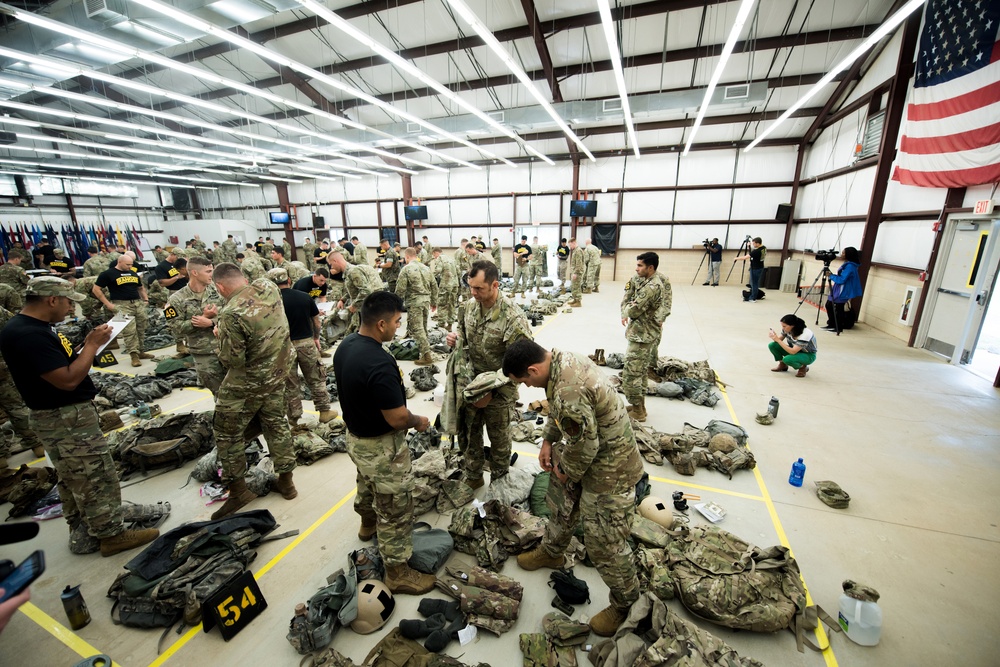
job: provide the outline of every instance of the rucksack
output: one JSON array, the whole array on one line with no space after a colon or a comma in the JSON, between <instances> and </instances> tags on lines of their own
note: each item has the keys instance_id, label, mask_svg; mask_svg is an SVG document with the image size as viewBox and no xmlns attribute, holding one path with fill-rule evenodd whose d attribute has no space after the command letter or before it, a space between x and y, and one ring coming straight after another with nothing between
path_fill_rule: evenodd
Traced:
<instances>
[{"instance_id":1,"label":"rucksack","mask_svg":"<svg viewBox=\"0 0 1000 667\"><path fill-rule=\"evenodd\" d=\"M763 550L726 531L710 526L698 526L677 530L679 538L668 547L668 555L677 597L693 615L723 626L757 632L773 632L787 628L794 633L800 652L804 642L819 651L805 636L805 631L815 628L819 618L839 632L838 624L820 608L807 606L805 590L797 564L785 546L773 546Z\"/></svg>"},{"instance_id":2,"label":"rucksack","mask_svg":"<svg viewBox=\"0 0 1000 667\"><path fill-rule=\"evenodd\" d=\"M213 411L198 413L186 413L166 415L137 424L130 428L109 434L108 441L114 456L121 464L123 478L138 470L174 465L198 458L214 448L213 421Z\"/></svg>"},{"instance_id":3,"label":"rucksack","mask_svg":"<svg viewBox=\"0 0 1000 667\"><path fill-rule=\"evenodd\" d=\"M551 573L549 585L562 600L567 603L573 605L585 604L590 602L589 593L589 587L585 581L576 577L571 570L556 570Z\"/></svg>"}]
</instances>

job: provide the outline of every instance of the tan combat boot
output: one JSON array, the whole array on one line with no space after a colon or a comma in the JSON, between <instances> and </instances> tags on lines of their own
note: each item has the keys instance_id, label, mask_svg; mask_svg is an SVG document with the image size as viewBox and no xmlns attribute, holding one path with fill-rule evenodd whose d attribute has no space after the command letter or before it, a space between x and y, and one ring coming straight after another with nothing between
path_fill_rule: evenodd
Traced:
<instances>
[{"instance_id":1,"label":"tan combat boot","mask_svg":"<svg viewBox=\"0 0 1000 667\"><path fill-rule=\"evenodd\" d=\"M229 497L220 509L211 515L211 519L216 520L226 517L236 512L249 503L256 499L257 495L247 488L245 481L242 477L231 482L229 486Z\"/></svg>"},{"instance_id":2,"label":"tan combat boot","mask_svg":"<svg viewBox=\"0 0 1000 667\"><path fill-rule=\"evenodd\" d=\"M131 366L136 367L141 366L140 354L136 352L132 352L130 356L131 356Z\"/></svg>"},{"instance_id":3,"label":"tan combat boot","mask_svg":"<svg viewBox=\"0 0 1000 667\"><path fill-rule=\"evenodd\" d=\"M517 558L518 565L524 570L533 571L543 567L558 569L564 567L565 561L564 556L552 557L545 552L540 545L533 550L519 554Z\"/></svg>"},{"instance_id":4,"label":"tan combat boot","mask_svg":"<svg viewBox=\"0 0 1000 667\"><path fill-rule=\"evenodd\" d=\"M111 342L107 345L105 349L108 350L115 350L120 349L120 346L118 342L117 338L111 340Z\"/></svg>"},{"instance_id":5,"label":"tan combat boot","mask_svg":"<svg viewBox=\"0 0 1000 667\"><path fill-rule=\"evenodd\" d=\"M146 352L140 352L138 356L139 356L140 359L155 359L155 356L153 354Z\"/></svg>"},{"instance_id":6,"label":"tan combat boot","mask_svg":"<svg viewBox=\"0 0 1000 667\"><path fill-rule=\"evenodd\" d=\"M589 623L591 630L597 635L603 637L609 637L613 636L622 623L627 619L628 613L628 608L621 608L611 605L606 608L593 617Z\"/></svg>"},{"instance_id":7,"label":"tan combat boot","mask_svg":"<svg viewBox=\"0 0 1000 667\"><path fill-rule=\"evenodd\" d=\"M361 527L358 534L358 538L363 541L370 541L377 535L377 521L375 517L362 517Z\"/></svg>"},{"instance_id":8,"label":"tan combat boot","mask_svg":"<svg viewBox=\"0 0 1000 667\"><path fill-rule=\"evenodd\" d=\"M466 479L464 482L474 490L479 489L485 485L484 478L481 473L478 477Z\"/></svg>"},{"instance_id":9,"label":"tan combat boot","mask_svg":"<svg viewBox=\"0 0 1000 667\"><path fill-rule=\"evenodd\" d=\"M581 307L582 303L580 299L574 299L572 300L566 304L569 307Z\"/></svg>"},{"instance_id":10,"label":"tan combat boot","mask_svg":"<svg viewBox=\"0 0 1000 667\"><path fill-rule=\"evenodd\" d=\"M634 420L641 422L645 422L647 418L647 414L644 403L644 397L639 399L636 404L627 406L627 412Z\"/></svg>"},{"instance_id":11,"label":"tan combat boot","mask_svg":"<svg viewBox=\"0 0 1000 667\"><path fill-rule=\"evenodd\" d=\"M319 420L322 423L327 423L337 418L339 415L338 411L332 409L324 410L320 411Z\"/></svg>"},{"instance_id":12,"label":"tan combat boot","mask_svg":"<svg viewBox=\"0 0 1000 667\"><path fill-rule=\"evenodd\" d=\"M412 594L417 595L427 593L435 587L436 577L416 571L406 564L386 566L385 584L393 594Z\"/></svg>"},{"instance_id":13,"label":"tan combat boot","mask_svg":"<svg viewBox=\"0 0 1000 667\"><path fill-rule=\"evenodd\" d=\"M293 474L291 471L286 473L279 473L275 487L285 500L289 500L294 499L297 495L297 491L292 480Z\"/></svg>"},{"instance_id":14,"label":"tan combat boot","mask_svg":"<svg viewBox=\"0 0 1000 667\"><path fill-rule=\"evenodd\" d=\"M415 361L415 365L420 366L426 366L434 364L433 353L427 352L419 359Z\"/></svg>"},{"instance_id":15,"label":"tan combat boot","mask_svg":"<svg viewBox=\"0 0 1000 667\"><path fill-rule=\"evenodd\" d=\"M182 359L190 354L189 348L183 343L176 343L176 353L173 358L178 359Z\"/></svg>"},{"instance_id":16,"label":"tan combat boot","mask_svg":"<svg viewBox=\"0 0 1000 667\"><path fill-rule=\"evenodd\" d=\"M598 348L596 352L597 359L595 361L596 364L600 366L606 366L607 364L606 360L605 351L603 348Z\"/></svg>"},{"instance_id":17,"label":"tan combat boot","mask_svg":"<svg viewBox=\"0 0 1000 667\"><path fill-rule=\"evenodd\" d=\"M158 529L140 529L138 530L125 530L114 536L100 539L100 552L103 557L111 556L146 544L156 539L159 535Z\"/></svg>"},{"instance_id":18,"label":"tan combat boot","mask_svg":"<svg viewBox=\"0 0 1000 667\"><path fill-rule=\"evenodd\" d=\"M599 293L599 287L597 287L595 286L592 290L593 293Z\"/></svg>"},{"instance_id":19,"label":"tan combat boot","mask_svg":"<svg viewBox=\"0 0 1000 667\"><path fill-rule=\"evenodd\" d=\"M43 446L37 446L32 448L33 455L37 457L41 457L45 456L45 451Z\"/></svg>"}]
</instances>

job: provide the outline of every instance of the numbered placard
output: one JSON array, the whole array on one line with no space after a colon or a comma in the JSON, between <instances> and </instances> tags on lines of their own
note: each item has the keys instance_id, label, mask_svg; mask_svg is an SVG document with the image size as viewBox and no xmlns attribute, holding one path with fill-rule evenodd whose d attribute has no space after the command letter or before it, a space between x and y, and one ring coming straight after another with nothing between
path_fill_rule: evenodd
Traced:
<instances>
[{"instance_id":1,"label":"numbered placard","mask_svg":"<svg viewBox=\"0 0 1000 667\"><path fill-rule=\"evenodd\" d=\"M208 632L217 625L224 640L228 641L268 607L252 572L247 571L203 603L202 608L203 630Z\"/></svg>"},{"instance_id":2,"label":"numbered placard","mask_svg":"<svg viewBox=\"0 0 1000 667\"><path fill-rule=\"evenodd\" d=\"M105 349L102 353L95 358L93 366L99 368L103 368L118 364L118 360L112 352Z\"/></svg>"}]
</instances>

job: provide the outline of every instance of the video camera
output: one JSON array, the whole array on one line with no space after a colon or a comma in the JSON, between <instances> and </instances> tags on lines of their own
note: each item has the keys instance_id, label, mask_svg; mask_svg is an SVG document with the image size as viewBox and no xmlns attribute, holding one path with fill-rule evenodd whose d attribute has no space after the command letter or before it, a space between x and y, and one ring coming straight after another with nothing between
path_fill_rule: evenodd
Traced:
<instances>
[{"instance_id":1,"label":"video camera","mask_svg":"<svg viewBox=\"0 0 1000 667\"><path fill-rule=\"evenodd\" d=\"M839 252L834 249L828 250L823 250L815 252L815 257L818 261L822 261L825 265L829 266L830 263L839 256Z\"/></svg>"}]
</instances>

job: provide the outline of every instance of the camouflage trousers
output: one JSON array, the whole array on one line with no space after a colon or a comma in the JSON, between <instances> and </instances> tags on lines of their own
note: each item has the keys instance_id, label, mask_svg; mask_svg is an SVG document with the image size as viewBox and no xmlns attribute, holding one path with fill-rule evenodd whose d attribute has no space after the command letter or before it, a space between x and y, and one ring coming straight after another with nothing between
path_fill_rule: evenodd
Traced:
<instances>
[{"instance_id":1,"label":"camouflage trousers","mask_svg":"<svg viewBox=\"0 0 1000 667\"><path fill-rule=\"evenodd\" d=\"M465 410L464 421L468 438L459 437L459 447L464 459L465 475L466 479L475 479L482 476L485 464L485 458L483 432L484 427L489 438L491 450L490 471L492 480L508 474L512 447L510 424L511 413L517 393L507 398L494 392L493 398L485 408L477 408L467 405L462 408Z\"/></svg>"},{"instance_id":2,"label":"camouflage trousers","mask_svg":"<svg viewBox=\"0 0 1000 667\"><path fill-rule=\"evenodd\" d=\"M396 291L397 279L393 278L392 280L386 282L386 290L393 293Z\"/></svg>"},{"instance_id":3,"label":"camouflage trousers","mask_svg":"<svg viewBox=\"0 0 1000 667\"><path fill-rule=\"evenodd\" d=\"M422 356L431 354L431 347L428 338L427 328L429 317L429 306L425 304L417 305L406 304L406 336L413 339L417 343L421 357Z\"/></svg>"},{"instance_id":4,"label":"camouflage trousers","mask_svg":"<svg viewBox=\"0 0 1000 667\"><path fill-rule=\"evenodd\" d=\"M87 300L81 303L81 313L84 318L96 324L104 323L109 319L108 314L101 303L89 297Z\"/></svg>"},{"instance_id":5,"label":"camouflage trousers","mask_svg":"<svg viewBox=\"0 0 1000 667\"><path fill-rule=\"evenodd\" d=\"M5 363L0 362L0 405L9 418L15 434L20 438L24 446L33 450L44 447L42 443L31 426L30 419L30 412L15 386ZM4 460L8 458L12 444L8 438L0 436L0 459Z\"/></svg>"},{"instance_id":6,"label":"camouflage trousers","mask_svg":"<svg viewBox=\"0 0 1000 667\"><path fill-rule=\"evenodd\" d=\"M283 377L278 383L250 387L224 381L218 392L214 415L213 428L224 485L243 477L247 467L245 453L245 432L253 420L259 420L276 473L287 473L295 469L296 461L293 450L291 434L285 415L286 407Z\"/></svg>"},{"instance_id":7,"label":"camouflage trousers","mask_svg":"<svg viewBox=\"0 0 1000 667\"><path fill-rule=\"evenodd\" d=\"M297 364L312 395L313 400L316 411L326 411L330 409L330 397L326 386L327 368L323 363L313 337L292 341L296 354ZM287 415L290 422L294 424L303 415L301 384L297 370L294 367L288 375L288 381L286 387Z\"/></svg>"},{"instance_id":8,"label":"camouflage trousers","mask_svg":"<svg viewBox=\"0 0 1000 667\"><path fill-rule=\"evenodd\" d=\"M585 277L585 269L580 269L579 272L569 274L571 277L571 294L573 300L580 300L582 297L583 282Z\"/></svg>"},{"instance_id":9,"label":"camouflage trousers","mask_svg":"<svg viewBox=\"0 0 1000 667\"><path fill-rule=\"evenodd\" d=\"M529 275L528 284L529 288L534 289L540 288L541 282L545 277L542 266L540 265L529 265Z\"/></svg>"},{"instance_id":10,"label":"camouflage trousers","mask_svg":"<svg viewBox=\"0 0 1000 667\"><path fill-rule=\"evenodd\" d=\"M216 354L192 354L198 378L202 385L211 392L213 396L217 396L222 382L226 374L226 369L223 367Z\"/></svg>"},{"instance_id":11,"label":"camouflage trousers","mask_svg":"<svg viewBox=\"0 0 1000 667\"><path fill-rule=\"evenodd\" d=\"M553 514L547 523L541 547L549 556L557 557L565 552L582 514L583 518L584 542L588 556L608 587L611 604L619 608L627 608L639 598L640 590L631 548L628 542L635 513L635 491L631 488L623 493L598 493L581 489L579 484L571 482L564 483L552 474L545 502Z\"/></svg>"},{"instance_id":12,"label":"camouflage trousers","mask_svg":"<svg viewBox=\"0 0 1000 667\"><path fill-rule=\"evenodd\" d=\"M115 308L115 314L125 314L135 319L119 334L124 351L129 354L142 352L143 343L148 320L146 305L142 300L133 300L129 301L112 301Z\"/></svg>"},{"instance_id":13,"label":"camouflage trousers","mask_svg":"<svg viewBox=\"0 0 1000 667\"><path fill-rule=\"evenodd\" d=\"M530 286L531 272L530 266L526 264L524 265L519 264L515 258L515 265L513 279L513 292L522 292Z\"/></svg>"},{"instance_id":14,"label":"camouflage trousers","mask_svg":"<svg viewBox=\"0 0 1000 667\"><path fill-rule=\"evenodd\" d=\"M456 321L456 309L458 297L458 290L454 288L452 289L439 289L438 296L438 306L437 315L438 325L444 328L449 329Z\"/></svg>"},{"instance_id":15,"label":"camouflage trousers","mask_svg":"<svg viewBox=\"0 0 1000 667\"><path fill-rule=\"evenodd\" d=\"M359 438L348 431L346 435L348 452L357 469L357 492L354 502L354 510L367 522L375 519L379 549L386 566L405 564L412 554L413 503L412 496L413 482L410 453L405 441L406 431L394 431L379 437Z\"/></svg>"},{"instance_id":16,"label":"camouflage trousers","mask_svg":"<svg viewBox=\"0 0 1000 667\"><path fill-rule=\"evenodd\" d=\"M158 309L164 309L170 296L170 292L156 281L154 281L148 291L149 303Z\"/></svg>"},{"instance_id":17,"label":"camouflage trousers","mask_svg":"<svg viewBox=\"0 0 1000 667\"><path fill-rule=\"evenodd\" d=\"M568 260L559 260L557 267L557 277L561 282L565 282L567 280L568 272Z\"/></svg>"},{"instance_id":18,"label":"camouflage trousers","mask_svg":"<svg viewBox=\"0 0 1000 667\"><path fill-rule=\"evenodd\" d=\"M600 273L601 265L599 260L596 260L592 263L587 265L586 270L586 277L584 287L591 290L599 288L600 278Z\"/></svg>"},{"instance_id":19,"label":"camouflage trousers","mask_svg":"<svg viewBox=\"0 0 1000 667\"><path fill-rule=\"evenodd\" d=\"M642 342L628 341L622 374L622 390L629 403L635 405L646 395L647 377L647 370L650 366L652 357L656 354L655 342Z\"/></svg>"},{"instance_id":20,"label":"camouflage trousers","mask_svg":"<svg viewBox=\"0 0 1000 667\"><path fill-rule=\"evenodd\" d=\"M57 487L66 521L73 529L82 519L92 537L105 538L119 534L123 529L120 484L107 440L100 429L98 412L90 401L48 410L31 410L31 426L41 439L59 477Z\"/></svg>"}]
</instances>

